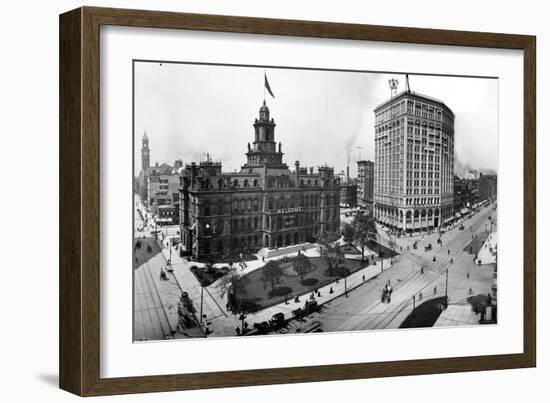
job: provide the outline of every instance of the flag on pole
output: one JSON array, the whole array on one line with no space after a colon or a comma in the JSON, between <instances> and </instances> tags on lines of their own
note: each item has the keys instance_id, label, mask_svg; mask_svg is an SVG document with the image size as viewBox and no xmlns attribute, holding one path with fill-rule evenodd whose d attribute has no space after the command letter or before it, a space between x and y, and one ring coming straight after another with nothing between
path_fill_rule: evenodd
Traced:
<instances>
[{"instance_id":1,"label":"flag on pole","mask_svg":"<svg viewBox=\"0 0 550 403\"><path fill-rule=\"evenodd\" d=\"M264 80L265 90L266 88L268 92L274 99L275 97L272 91L268 81L266 73L264 71Z\"/></svg>"}]
</instances>

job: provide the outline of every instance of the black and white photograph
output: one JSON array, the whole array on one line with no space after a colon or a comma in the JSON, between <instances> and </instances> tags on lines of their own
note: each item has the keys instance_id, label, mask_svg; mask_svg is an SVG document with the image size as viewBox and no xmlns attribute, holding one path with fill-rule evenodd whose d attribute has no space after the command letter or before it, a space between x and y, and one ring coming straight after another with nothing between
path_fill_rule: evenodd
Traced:
<instances>
[{"instance_id":1,"label":"black and white photograph","mask_svg":"<svg viewBox=\"0 0 550 403\"><path fill-rule=\"evenodd\" d=\"M133 338L134 342L179 339L361 331L497 325L497 293L498 217L497 199L499 130L499 77L428 75L415 72L350 71L272 66L229 65L173 61L133 60L133 131L132 204L133 224L132 252L133 288Z\"/></svg>"}]
</instances>

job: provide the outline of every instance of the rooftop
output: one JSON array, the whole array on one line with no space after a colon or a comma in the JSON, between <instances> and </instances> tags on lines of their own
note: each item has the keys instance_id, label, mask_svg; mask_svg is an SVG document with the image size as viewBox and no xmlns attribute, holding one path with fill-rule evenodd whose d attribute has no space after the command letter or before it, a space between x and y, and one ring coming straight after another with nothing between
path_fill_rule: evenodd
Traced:
<instances>
[{"instance_id":1,"label":"rooftop","mask_svg":"<svg viewBox=\"0 0 550 403\"><path fill-rule=\"evenodd\" d=\"M374 110L374 113L380 109L385 106L389 103L395 101L400 98L404 97L407 95L411 97L417 98L441 104L444 107L454 116L454 114L452 111L442 100L422 94L417 92L404 90L393 97L385 101L377 106Z\"/></svg>"}]
</instances>

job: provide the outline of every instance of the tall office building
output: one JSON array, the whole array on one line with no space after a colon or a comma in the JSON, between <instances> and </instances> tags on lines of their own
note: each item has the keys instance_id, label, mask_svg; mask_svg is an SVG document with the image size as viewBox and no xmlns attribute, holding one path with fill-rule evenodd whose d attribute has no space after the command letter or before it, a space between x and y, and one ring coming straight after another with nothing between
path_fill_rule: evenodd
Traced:
<instances>
[{"instance_id":1,"label":"tall office building","mask_svg":"<svg viewBox=\"0 0 550 403\"><path fill-rule=\"evenodd\" d=\"M374 187L374 162L366 160L357 161L358 171L357 190L357 194L358 204L363 207L372 212L373 205Z\"/></svg>"},{"instance_id":2,"label":"tall office building","mask_svg":"<svg viewBox=\"0 0 550 403\"><path fill-rule=\"evenodd\" d=\"M438 229L452 219L453 209L454 132L454 114L442 101L411 91L407 86L407 90L397 94L392 94L391 98L375 108L375 161L374 214L377 221L393 229L404 232L414 232Z\"/></svg>"}]
</instances>

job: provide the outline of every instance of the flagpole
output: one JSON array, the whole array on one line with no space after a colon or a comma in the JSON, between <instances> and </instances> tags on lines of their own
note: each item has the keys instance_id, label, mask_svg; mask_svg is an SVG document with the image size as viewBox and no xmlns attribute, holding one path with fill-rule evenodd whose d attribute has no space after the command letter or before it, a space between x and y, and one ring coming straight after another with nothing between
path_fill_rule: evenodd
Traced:
<instances>
[{"instance_id":1,"label":"flagpole","mask_svg":"<svg viewBox=\"0 0 550 403\"><path fill-rule=\"evenodd\" d=\"M265 86L266 72L264 68L264 83L263 87L264 97L264 103L265 105L266 93L265 95L266 91L266 84Z\"/></svg>"}]
</instances>

